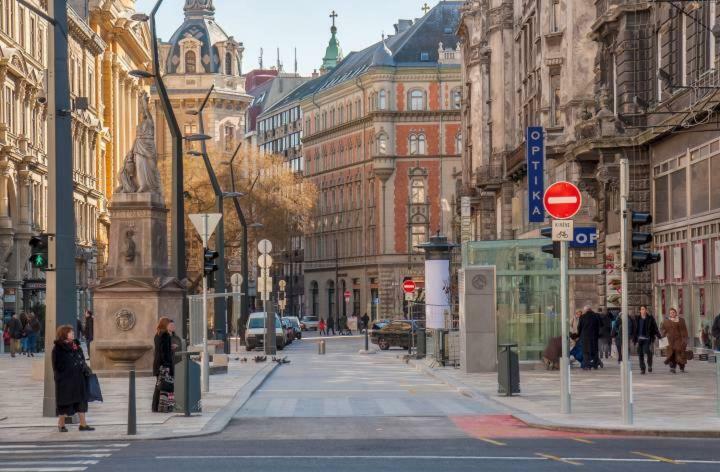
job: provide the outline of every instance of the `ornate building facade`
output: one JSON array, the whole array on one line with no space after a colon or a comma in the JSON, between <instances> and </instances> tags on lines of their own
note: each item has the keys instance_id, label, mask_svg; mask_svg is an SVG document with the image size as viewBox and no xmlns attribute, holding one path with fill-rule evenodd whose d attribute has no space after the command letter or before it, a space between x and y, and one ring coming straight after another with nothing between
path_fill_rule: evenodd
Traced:
<instances>
[{"instance_id":1,"label":"ornate building facade","mask_svg":"<svg viewBox=\"0 0 720 472\"><path fill-rule=\"evenodd\" d=\"M401 316L405 309L400 287L405 277L414 277L422 286L423 256L415 246L426 241L431 232L449 233L453 218L451 209L456 189L454 176L460 172L460 115L461 73L457 29L462 2L442 2L417 21L400 20L393 35L361 51L349 54L330 71L303 86L305 94L300 103L303 116L303 137L304 175L318 187L317 215L306 237L305 252L305 276L306 312L323 317L367 314L373 318Z\"/></svg>"}]
</instances>

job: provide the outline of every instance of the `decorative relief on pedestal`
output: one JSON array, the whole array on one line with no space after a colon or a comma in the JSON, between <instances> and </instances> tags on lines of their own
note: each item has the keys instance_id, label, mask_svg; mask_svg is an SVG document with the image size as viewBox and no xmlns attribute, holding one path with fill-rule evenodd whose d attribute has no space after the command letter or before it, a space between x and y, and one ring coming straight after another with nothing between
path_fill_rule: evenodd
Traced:
<instances>
[{"instance_id":1,"label":"decorative relief on pedestal","mask_svg":"<svg viewBox=\"0 0 720 472\"><path fill-rule=\"evenodd\" d=\"M134 313L126 309L120 309L114 316L115 324L117 328L121 331L130 331L134 327L136 322L136 318Z\"/></svg>"},{"instance_id":2,"label":"decorative relief on pedestal","mask_svg":"<svg viewBox=\"0 0 720 472\"><path fill-rule=\"evenodd\" d=\"M134 261L136 256L136 244L133 238L135 233L133 229L129 228L125 232L124 250L123 253L126 262L130 263Z\"/></svg>"}]
</instances>

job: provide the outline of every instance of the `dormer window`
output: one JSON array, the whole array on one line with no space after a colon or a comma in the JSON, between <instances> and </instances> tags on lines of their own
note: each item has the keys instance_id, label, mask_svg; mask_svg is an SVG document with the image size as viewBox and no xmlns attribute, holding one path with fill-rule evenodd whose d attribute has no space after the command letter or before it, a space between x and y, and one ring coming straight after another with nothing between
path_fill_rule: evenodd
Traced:
<instances>
[{"instance_id":1,"label":"dormer window","mask_svg":"<svg viewBox=\"0 0 720 472\"><path fill-rule=\"evenodd\" d=\"M197 71L197 57L194 51L187 51L185 54L185 73L190 74L195 74Z\"/></svg>"},{"instance_id":2,"label":"dormer window","mask_svg":"<svg viewBox=\"0 0 720 472\"><path fill-rule=\"evenodd\" d=\"M428 52L421 52L420 57L420 61L424 61L423 62L431 60Z\"/></svg>"},{"instance_id":3,"label":"dormer window","mask_svg":"<svg viewBox=\"0 0 720 472\"><path fill-rule=\"evenodd\" d=\"M228 51L225 55L225 74L228 75L233 75L232 58L232 54Z\"/></svg>"}]
</instances>

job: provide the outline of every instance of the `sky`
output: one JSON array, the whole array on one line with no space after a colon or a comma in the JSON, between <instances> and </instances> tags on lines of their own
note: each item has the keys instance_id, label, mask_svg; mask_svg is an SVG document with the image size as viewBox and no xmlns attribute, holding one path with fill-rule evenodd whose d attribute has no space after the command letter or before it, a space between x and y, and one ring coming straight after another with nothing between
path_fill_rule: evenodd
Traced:
<instances>
[{"instance_id":1,"label":"sky","mask_svg":"<svg viewBox=\"0 0 720 472\"><path fill-rule=\"evenodd\" d=\"M276 64L277 48L280 48L280 58L286 72L294 72L293 50L297 47L298 71L303 75L308 75L320 67L330 36L330 11L335 10L339 16L336 20L340 45L345 55L354 50L360 50L381 39L381 33L394 34L393 25L400 19L413 19L422 16L424 0L214 0L216 21L226 32L244 45L243 73L259 67L260 48L264 48L264 64L266 68ZM183 20L184 0L165 0L157 15L158 36L166 42ZM149 12L157 0L136 0L136 9L140 12ZM428 5L435 6L438 0L427 0Z\"/></svg>"}]
</instances>

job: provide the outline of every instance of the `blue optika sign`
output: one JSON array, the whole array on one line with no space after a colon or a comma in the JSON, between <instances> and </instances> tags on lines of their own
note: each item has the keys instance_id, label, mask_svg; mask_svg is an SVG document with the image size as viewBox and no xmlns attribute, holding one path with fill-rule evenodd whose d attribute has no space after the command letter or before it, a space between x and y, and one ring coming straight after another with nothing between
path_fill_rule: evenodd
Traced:
<instances>
[{"instance_id":1,"label":"blue optika sign","mask_svg":"<svg viewBox=\"0 0 720 472\"><path fill-rule=\"evenodd\" d=\"M527 147L526 153L527 159L528 197L528 215L530 223L542 223L545 219L545 212L543 200L544 188L544 129L541 127L528 127L526 143Z\"/></svg>"},{"instance_id":2,"label":"blue optika sign","mask_svg":"<svg viewBox=\"0 0 720 472\"><path fill-rule=\"evenodd\" d=\"M569 243L570 248L591 248L596 247L598 238L597 231L595 227L574 227L574 236L573 241Z\"/></svg>"}]
</instances>

